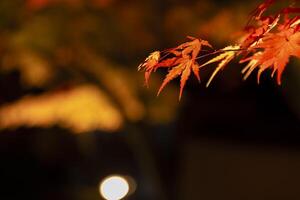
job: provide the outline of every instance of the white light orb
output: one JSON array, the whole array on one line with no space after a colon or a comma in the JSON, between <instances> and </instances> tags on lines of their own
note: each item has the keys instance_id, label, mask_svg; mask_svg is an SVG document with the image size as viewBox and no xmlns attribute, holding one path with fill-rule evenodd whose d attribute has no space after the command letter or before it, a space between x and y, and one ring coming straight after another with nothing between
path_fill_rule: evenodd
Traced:
<instances>
[{"instance_id":1,"label":"white light orb","mask_svg":"<svg viewBox=\"0 0 300 200\"><path fill-rule=\"evenodd\" d=\"M119 200L123 198L128 194L129 190L129 185L128 181L124 178L120 176L110 176L106 178L100 183L100 189L99 187L100 193L104 199L111 200Z\"/></svg>"}]
</instances>

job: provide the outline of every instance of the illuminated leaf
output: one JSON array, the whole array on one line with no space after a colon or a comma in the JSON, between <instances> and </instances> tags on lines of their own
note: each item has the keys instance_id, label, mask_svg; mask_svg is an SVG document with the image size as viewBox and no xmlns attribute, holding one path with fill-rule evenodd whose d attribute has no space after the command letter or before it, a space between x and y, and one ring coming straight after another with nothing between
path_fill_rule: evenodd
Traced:
<instances>
[{"instance_id":1,"label":"illuminated leaf","mask_svg":"<svg viewBox=\"0 0 300 200\"><path fill-rule=\"evenodd\" d=\"M139 65L138 70L145 69L145 81L148 86L148 81L151 73L157 69L162 67L166 67L171 68L159 89L157 95L159 95L164 88L170 81L179 76L181 76L180 89L179 99L181 99L182 93L186 83L192 71L195 76L200 83L199 65L196 60L203 46L212 47L207 41L188 36L191 41L190 42L186 42L174 48L169 49L165 51L165 57L160 58L160 52L157 51L151 54L146 59L143 63Z\"/></svg>"},{"instance_id":2,"label":"illuminated leaf","mask_svg":"<svg viewBox=\"0 0 300 200\"><path fill-rule=\"evenodd\" d=\"M265 0L263 3L259 4L255 10L251 12L251 17L257 19L261 19L262 15L271 5L275 3L275 0Z\"/></svg>"},{"instance_id":3,"label":"illuminated leaf","mask_svg":"<svg viewBox=\"0 0 300 200\"><path fill-rule=\"evenodd\" d=\"M198 71L195 68L199 69L198 68L198 64L188 59L182 59L181 61L180 59L180 64L177 66L172 68L167 75L162 84L161 87L160 87L157 95L159 95L165 86L172 80L177 77L181 75L180 89L179 100L181 99L183 90L192 70L193 70L193 72L197 78L198 79L200 78L199 75Z\"/></svg>"},{"instance_id":4,"label":"illuminated leaf","mask_svg":"<svg viewBox=\"0 0 300 200\"><path fill-rule=\"evenodd\" d=\"M202 65L199 67L201 68L205 66L216 62L220 62L218 65L218 66L214 71L206 85L206 87L208 87L213 79L217 73L225 67L234 57L237 53L240 48L240 47L236 45L237 46L229 46L222 49L221 52L224 52L219 55L213 58Z\"/></svg>"},{"instance_id":5,"label":"illuminated leaf","mask_svg":"<svg viewBox=\"0 0 300 200\"><path fill-rule=\"evenodd\" d=\"M272 17L266 17L262 20L258 21L262 24L258 27L248 27L249 31L248 35L245 38L241 44L241 48L246 50L250 47L252 47L256 45L259 41L262 38L268 33L275 27L277 26L280 19L280 15L276 15L278 16L274 18Z\"/></svg>"},{"instance_id":6,"label":"illuminated leaf","mask_svg":"<svg viewBox=\"0 0 300 200\"><path fill-rule=\"evenodd\" d=\"M138 71L142 70L143 68L145 71L145 83L148 88L149 84L149 79L151 75L151 74L155 69L159 61L160 57L160 52L158 51L156 51L152 53L145 59L145 61L138 66Z\"/></svg>"},{"instance_id":7,"label":"illuminated leaf","mask_svg":"<svg viewBox=\"0 0 300 200\"><path fill-rule=\"evenodd\" d=\"M254 46L263 50L246 59L251 61L244 70L244 73L247 72L245 77L246 79L255 68L259 68L257 78L259 83L261 73L267 69L273 69L272 77L277 71L277 82L280 86L281 82L281 77L284 70L288 62L290 57L293 56L300 58L300 32L295 32L293 28L290 28L277 33L273 33L266 36L258 45Z\"/></svg>"},{"instance_id":8,"label":"illuminated leaf","mask_svg":"<svg viewBox=\"0 0 300 200\"><path fill-rule=\"evenodd\" d=\"M295 7L295 2L289 6L284 8L273 15L264 16L270 6L274 4L276 0L266 0L261 4L251 13L250 20L245 28L246 34L236 42L236 45L230 45L222 49L216 50L202 50L203 46L213 48L206 40L188 37L191 41L184 43L174 48L168 49L160 52L160 57L151 55L140 65L146 69L145 78L147 83L151 73L161 67L167 67L169 70L159 89L158 96L166 85L172 80L180 76L181 77L179 99L181 99L183 90L190 75L192 71L195 76L200 83L200 70L207 65L214 63L219 63L206 83L207 88L218 72L222 70L236 57L241 58L240 63L249 62L242 71L245 80L258 67L258 72L257 76L258 82L262 73L267 69L273 69L272 77L277 72L277 83L281 85L281 76L291 56L300 58L300 16L296 15L300 13L300 8ZM210 24L208 31L215 27L215 23L219 23L219 19L215 22ZM212 56L216 55L199 66L199 63L203 63L202 59ZM225 13L225 16L230 16Z\"/></svg>"}]
</instances>

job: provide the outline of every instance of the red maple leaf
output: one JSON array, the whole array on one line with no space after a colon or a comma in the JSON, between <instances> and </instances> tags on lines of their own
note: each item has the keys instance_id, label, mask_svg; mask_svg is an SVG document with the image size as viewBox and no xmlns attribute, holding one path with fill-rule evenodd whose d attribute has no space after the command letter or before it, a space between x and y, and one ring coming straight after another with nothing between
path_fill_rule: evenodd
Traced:
<instances>
[{"instance_id":1,"label":"red maple leaf","mask_svg":"<svg viewBox=\"0 0 300 200\"><path fill-rule=\"evenodd\" d=\"M201 52L203 46L212 47L207 41L191 37L187 37L191 40L176 47L160 52L158 51L151 54L139 67L139 69L145 69L145 80L147 84L152 72L161 67L166 67L170 69L159 89L158 96L166 85L172 80L180 76L180 90L179 99L181 98L184 87L192 72L200 82L200 76L199 71L204 67L213 63L219 63L208 81L207 86L209 85L216 74L223 69L237 56L243 56L244 59L240 60L240 63L249 62L242 72L245 80L255 69L259 68L257 76L258 83L262 72L269 68L273 70L272 77L277 72L277 83L281 85L281 76L291 56L300 58L300 15L299 17L300 9L293 4L272 15L264 16L265 11L277 0L267 0L261 4L252 12L248 25L251 21L251 26L247 26L248 33L244 36L242 41L235 45L231 45L219 50L206 51L206 53ZM199 66L197 59L200 63L202 58L213 55L217 55ZM295 3L300 0L294 0Z\"/></svg>"},{"instance_id":2,"label":"red maple leaf","mask_svg":"<svg viewBox=\"0 0 300 200\"><path fill-rule=\"evenodd\" d=\"M260 42L260 43L253 47L256 49L263 49L258 51L252 56L241 61L241 62L250 61L247 65L242 72L245 73L245 80L255 68L259 68L257 78L259 83L261 73L267 69L273 69L272 77L277 71L277 82L280 86L281 82L281 77L284 70L288 62L290 57L293 56L300 58L300 32L296 31L298 24L300 21L298 20L289 27L276 33L270 33L265 36Z\"/></svg>"},{"instance_id":3,"label":"red maple leaf","mask_svg":"<svg viewBox=\"0 0 300 200\"><path fill-rule=\"evenodd\" d=\"M152 72L153 72L159 68L164 67L170 68L170 69L159 89L157 95L159 95L163 89L170 81L179 76L181 76L180 89L179 99L181 99L182 93L186 83L192 71L200 83L199 65L196 61L197 57L201 50L202 46L213 47L205 40L199 39L189 36L188 39L192 40L184 43L174 48L169 49L164 52L164 56L160 56L160 52L157 51L152 53L149 57L147 57L145 61L139 65L138 70L145 69L145 81L147 86L148 84L149 78Z\"/></svg>"},{"instance_id":4,"label":"red maple leaf","mask_svg":"<svg viewBox=\"0 0 300 200\"><path fill-rule=\"evenodd\" d=\"M261 19L258 21L260 25L257 28L252 26L248 26L247 28L249 32L248 34L243 41L240 46L241 46L241 49L246 49L256 44L260 39L264 37L264 35L270 32L273 28L277 26L280 19L280 15L278 15L274 18L272 17L265 17Z\"/></svg>"},{"instance_id":5,"label":"red maple leaf","mask_svg":"<svg viewBox=\"0 0 300 200\"><path fill-rule=\"evenodd\" d=\"M261 19L261 18L263 14L271 5L275 3L276 0L265 0L265 1L257 6L256 9L251 12L251 18L250 20L254 18L254 19L258 20Z\"/></svg>"}]
</instances>

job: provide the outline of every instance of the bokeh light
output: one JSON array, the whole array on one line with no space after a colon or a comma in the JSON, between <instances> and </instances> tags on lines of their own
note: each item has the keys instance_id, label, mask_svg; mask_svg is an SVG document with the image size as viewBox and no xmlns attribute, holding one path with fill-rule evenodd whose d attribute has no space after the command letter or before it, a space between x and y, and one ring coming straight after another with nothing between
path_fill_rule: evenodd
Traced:
<instances>
[{"instance_id":1,"label":"bokeh light","mask_svg":"<svg viewBox=\"0 0 300 200\"><path fill-rule=\"evenodd\" d=\"M100 184L100 193L103 198L109 200L119 200L125 197L129 192L129 184L128 182L124 177L115 175L114 176L110 176L105 178Z\"/></svg>"}]
</instances>

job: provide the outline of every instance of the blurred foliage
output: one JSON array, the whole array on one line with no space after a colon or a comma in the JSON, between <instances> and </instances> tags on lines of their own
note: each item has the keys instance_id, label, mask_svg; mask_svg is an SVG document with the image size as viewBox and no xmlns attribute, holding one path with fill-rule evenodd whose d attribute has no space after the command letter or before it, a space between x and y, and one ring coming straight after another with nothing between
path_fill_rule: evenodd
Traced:
<instances>
[{"instance_id":1,"label":"blurred foliage","mask_svg":"<svg viewBox=\"0 0 300 200\"><path fill-rule=\"evenodd\" d=\"M172 122L176 117L178 105L176 87L172 86L160 98L154 98L156 89L160 84L159 74L154 76L150 84L156 86L149 90L145 89L141 74L136 72L136 67L143 57L154 49L167 48L182 41L186 35L200 36L214 41L216 45L222 45L232 39L244 25L250 8L256 5L255 1L247 3L231 1L227 2L215 1L186 1L174 0L158 1L146 0L142 1L132 0L125 1L117 0L1 0L0 4L0 78L18 72L20 83L5 82L5 90L19 87L20 91L15 94L14 101L4 96L0 97L0 126L4 128L24 126L46 126L59 125L75 132L86 132L98 129L105 131L116 131L120 129L122 123L142 121L149 124L159 124ZM195 80L192 84L198 84Z\"/></svg>"},{"instance_id":2,"label":"blurred foliage","mask_svg":"<svg viewBox=\"0 0 300 200\"><path fill-rule=\"evenodd\" d=\"M48 127L57 124L71 129L75 132L83 132L95 129L99 129L107 131L115 131L121 126L122 122L121 114L109 100L107 96L97 88L95 86L87 85L83 85L76 88L63 90L38 96L28 96L11 105L5 106L0 110L0 127L17 127L21 125Z\"/></svg>"},{"instance_id":3,"label":"blurred foliage","mask_svg":"<svg viewBox=\"0 0 300 200\"><path fill-rule=\"evenodd\" d=\"M97 130L108 132L120 130L124 121L136 122L145 119L155 123L162 123L169 122L174 119L177 105L168 103L173 96L171 93L157 100L148 100L149 92L145 91L141 79L136 72L136 67L137 60L131 61L141 52L154 47L157 42L151 29L148 25L154 20L150 18L151 9L149 0L148 4L131 1L126 2L113 0L40 0L12 1L6 0L0 2L0 37L1 41L0 50L1 61L0 74L2 78L18 71L21 92L15 95L14 102L4 96L1 97L0 128L16 128L22 126L39 126L46 127L59 125L76 133ZM14 83L4 82L6 90L15 89ZM163 106L162 110L156 109Z\"/></svg>"}]
</instances>

